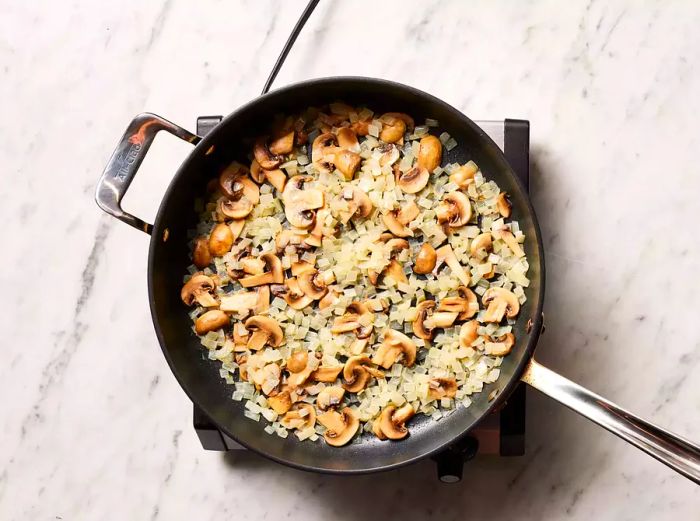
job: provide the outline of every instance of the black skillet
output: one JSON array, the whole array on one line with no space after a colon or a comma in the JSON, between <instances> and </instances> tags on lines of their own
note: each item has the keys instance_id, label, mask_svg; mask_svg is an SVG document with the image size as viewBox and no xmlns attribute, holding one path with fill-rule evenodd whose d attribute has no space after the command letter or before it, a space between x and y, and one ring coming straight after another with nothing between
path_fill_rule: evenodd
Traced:
<instances>
[{"instance_id":1,"label":"black skillet","mask_svg":"<svg viewBox=\"0 0 700 521\"><path fill-rule=\"evenodd\" d=\"M386 470L417 461L459 440L492 410L506 399L520 379L625 439L692 480L700 484L700 448L633 415L536 363L532 357L541 330L544 289L544 263L542 242L534 210L525 191L495 143L472 120L439 99L408 86L372 78L336 77L301 82L261 96L229 115L203 139L170 122L152 114L139 114L129 125L98 184L96 198L102 210L151 235L148 266L149 298L155 330L170 368L191 400L225 433L248 448L281 463L306 470L344 474L361 473ZM242 403L231 401L232 388L219 378L217 363L203 359L199 339L190 331L191 321L179 298L183 274L189 264L187 233L199 220L192 201L205 193L205 184L234 159L245 159L251 137L263 132L275 114L300 112L305 108L338 100L367 106L380 113L387 111L409 113L418 121L433 117L459 144L443 156L443 163L475 161L484 173L510 195L514 217L527 237L524 247L530 265L527 298L514 329L517 340L514 350L504 359L499 380L474 396L470 408L461 408L437 423L422 415L411 421L409 438L399 442L382 442L370 435L363 435L358 442L339 449L321 443L300 442L293 436L283 439L263 433L263 425L244 418ZM163 198L153 226L121 210L121 200L155 136L162 129L196 145L177 171Z\"/></svg>"}]
</instances>

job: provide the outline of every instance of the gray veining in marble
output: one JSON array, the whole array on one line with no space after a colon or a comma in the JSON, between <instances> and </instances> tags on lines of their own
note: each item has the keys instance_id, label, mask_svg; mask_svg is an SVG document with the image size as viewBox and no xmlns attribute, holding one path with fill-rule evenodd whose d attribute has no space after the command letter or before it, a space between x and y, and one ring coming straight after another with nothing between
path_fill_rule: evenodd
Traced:
<instances>
[{"instance_id":1,"label":"gray veining in marble","mask_svg":"<svg viewBox=\"0 0 700 521\"><path fill-rule=\"evenodd\" d=\"M699 488L619 440L536 393L529 394L527 456L511 459L481 458L467 466L464 482L453 487L437 484L430 461L385 475L344 478L302 474L246 454L224 455L202 451L191 425L191 408L160 354L150 320L145 287L147 236L100 214L92 199L94 185L129 117L146 109L193 129L196 115L227 112L256 96L305 2L297 0L70 2L0 0L0 210L3 361L0 365L0 519L360 519L601 519L697 519L700 515ZM532 122L532 192L548 251L547 330L537 353L542 362L624 406L685 436L700 439L700 299L698 234L700 70L700 3L689 1L496 1L323 1L310 20L275 85L326 75L379 76L407 83L441 97L475 119L526 118ZM169 178L190 147L172 137L159 137L124 203L131 212L151 221Z\"/></svg>"}]
</instances>

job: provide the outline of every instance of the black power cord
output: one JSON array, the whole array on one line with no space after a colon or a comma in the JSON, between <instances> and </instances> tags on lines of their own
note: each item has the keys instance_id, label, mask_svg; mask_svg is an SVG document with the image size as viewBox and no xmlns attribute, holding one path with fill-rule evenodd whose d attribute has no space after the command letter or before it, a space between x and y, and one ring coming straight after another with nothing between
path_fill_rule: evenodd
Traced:
<instances>
[{"instance_id":1,"label":"black power cord","mask_svg":"<svg viewBox=\"0 0 700 521\"><path fill-rule=\"evenodd\" d=\"M306 22L319 2L319 0L311 0L307 5L292 31L275 64L262 90L261 95L266 94L270 89L289 52Z\"/></svg>"}]
</instances>

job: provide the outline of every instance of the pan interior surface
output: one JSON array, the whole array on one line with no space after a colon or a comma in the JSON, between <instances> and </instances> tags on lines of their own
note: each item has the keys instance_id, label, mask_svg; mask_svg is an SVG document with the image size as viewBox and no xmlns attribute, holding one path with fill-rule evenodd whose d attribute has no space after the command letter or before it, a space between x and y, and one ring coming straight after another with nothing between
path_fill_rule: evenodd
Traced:
<instances>
[{"instance_id":1,"label":"pan interior surface","mask_svg":"<svg viewBox=\"0 0 700 521\"><path fill-rule=\"evenodd\" d=\"M526 193L498 148L482 130L457 110L428 94L399 84L368 78L328 78L304 82L280 89L255 100L228 116L196 147L177 172L164 196L154 226L149 255L149 296L156 332L171 369L188 396L227 434L245 446L279 462L303 469L325 472L358 473L385 470L409 463L436 451L461 437L505 398L515 385L535 345L540 328L544 275L543 259L539 229ZM196 226L198 217L194 209L194 198L206 196L205 184L234 159L245 162L252 138L265 131L275 114L298 112L309 106L318 106L335 101L367 106L376 112L406 112L418 122L430 117L439 121L439 132L446 131L457 140L459 146L443 154L443 163L475 161L488 179L492 179L510 195L514 215L526 235L525 250L530 266L528 274L532 284L526 290L527 300L514 327L516 346L504 360L499 381L485 386L483 392L473 395L471 407L458 406L453 413L436 422L422 415L410 420L410 437L398 442L382 441L366 433L344 448L333 448L322 442L300 442L291 434L285 439L263 432L264 422L256 423L243 416L243 403L231 400L233 388L219 377L217 362L206 359L205 351L191 329L191 320L179 297L183 274L189 264L188 231ZM168 240L162 240L167 227Z\"/></svg>"}]
</instances>

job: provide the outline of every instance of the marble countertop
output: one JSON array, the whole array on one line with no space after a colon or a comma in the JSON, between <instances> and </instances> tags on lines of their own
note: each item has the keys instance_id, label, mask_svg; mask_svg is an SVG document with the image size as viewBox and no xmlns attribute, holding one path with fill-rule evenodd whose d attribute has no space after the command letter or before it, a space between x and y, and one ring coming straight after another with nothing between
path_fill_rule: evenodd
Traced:
<instances>
[{"instance_id":1,"label":"marble countertop","mask_svg":"<svg viewBox=\"0 0 700 521\"><path fill-rule=\"evenodd\" d=\"M303 0L100 2L0 1L0 113L2 117L0 208L3 357L0 367L0 519L359 519L364 518L413 519L692 519L700 512L700 489L622 441L534 391L529 393L527 455L509 460L482 456L467 466L463 483L452 486L438 484L431 461L387 474L346 479L301 473L248 454L229 456L202 450L191 424L191 406L168 369L155 339L146 296L147 236L100 213L93 201L94 184L130 117L143 110L154 112L193 130L197 115L226 113L256 96L304 4ZM525 2L325 1L316 10L279 76L276 86L318 76L359 75L386 77L429 91L476 119L525 118L532 124L532 199L540 220L547 250L547 331L540 343L537 358L554 369L647 418L693 439L700 440L700 331L698 326L700 253L696 228L700 176L698 169L700 95L700 4L689 2ZM127 209L151 221L170 176L190 147L172 137L159 137L124 203Z\"/></svg>"}]
</instances>

